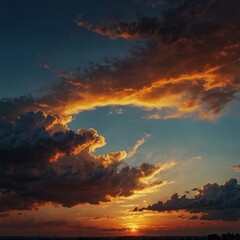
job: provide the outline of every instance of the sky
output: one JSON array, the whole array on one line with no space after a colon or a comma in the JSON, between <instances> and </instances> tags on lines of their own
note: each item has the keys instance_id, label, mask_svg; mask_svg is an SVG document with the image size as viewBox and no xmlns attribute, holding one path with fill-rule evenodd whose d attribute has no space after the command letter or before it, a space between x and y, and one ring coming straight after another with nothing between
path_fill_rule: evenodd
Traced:
<instances>
[{"instance_id":1,"label":"sky","mask_svg":"<svg viewBox=\"0 0 240 240\"><path fill-rule=\"evenodd\" d=\"M239 156L240 128L239 124L240 112L239 98L240 84L240 2L236 0L87 0L40 0L0 0L0 7L0 214L0 235L89 236L142 235L205 235L216 233L237 232L240 228L240 169Z\"/></svg>"}]
</instances>

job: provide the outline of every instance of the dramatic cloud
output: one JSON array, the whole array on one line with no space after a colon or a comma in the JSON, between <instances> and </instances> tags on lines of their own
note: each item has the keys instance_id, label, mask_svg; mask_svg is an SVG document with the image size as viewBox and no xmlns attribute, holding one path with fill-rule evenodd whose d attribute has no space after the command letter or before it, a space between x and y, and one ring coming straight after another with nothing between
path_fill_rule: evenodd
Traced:
<instances>
[{"instance_id":1,"label":"dramatic cloud","mask_svg":"<svg viewBox=\"0 0 240 240\"><path fill-rule=\"evenodd\" d=\"M206 220L215 220L232 221L236 221L240 219L240 186L236 179L231 179L224 184L225 185L211 184L209 183L203 186L203 188L198 190L198 192L196 196L192 198L187 198L185 194L181 197L176 193L172 195L170 199L165 202L160 201L156 203L145 208L140 208L142 209L135 208L134 211L139 211L148 210L161 212L168 211L172 211L185 210L191 213L200 213L204 214L199 219ZM195 216L194 219L198 219Z\"/></svg>"},{"instance_id":2,"label":"dramatic cloud","mask_svg":"<svg viewBox=\"0 0 240 240\"><path fill-rule=\"evenodd\" d=\"M62 81L57 85L44 89L43 94L37 98L25 97L18 99L6 99L0 101L0 117L9 119L15 117L24 112L40 110L52 114L71 114L103 106L127 105L140 107L148 110L146 118L161 119L191 117L195 117L211 119L217 116L231 100L239 98L240 47L239 43L240 33L240 2L236 0L200 0L194 1L186 0L159 1L159 14L155 16L141 16L135 21L130 21L114 18L99 26L79 21L78 24L91 30L110 37L110 38L127 37L128 39L137 38L145 39L145 42L132 48L128 56L122 59L107 59L104 63L93 64L81 72L67 71L58 74Z\"/></svg>"},{"instance_id":3,"label":"dramatic cloud","mask_svg":"<svg viewBox=\"0 0 240 240\"><path fill-rule=\"evenodd\" d=\"M5 120L0 120L0 211L33 209L46 202L51 202L68 207L83 203L97 204L101 201L103 202L110 201L110 197L129 196L136 192L162 184L162 182L157 181L149 183L145 180L153 175L160 169L150 164L143 164L137 167L120 166L123 159L127 157L127 153L124 151L114 152L103 155L95 156L93 153L95 149L105 145L105 140L101 135L100 137L94 129L85 130L81 129L76 132L69 130L66 125L67 119L61 116L55 116L47 115L41 112L33 113L31 112L24 115L12 122Z\"/></svg>"}]
</instances>

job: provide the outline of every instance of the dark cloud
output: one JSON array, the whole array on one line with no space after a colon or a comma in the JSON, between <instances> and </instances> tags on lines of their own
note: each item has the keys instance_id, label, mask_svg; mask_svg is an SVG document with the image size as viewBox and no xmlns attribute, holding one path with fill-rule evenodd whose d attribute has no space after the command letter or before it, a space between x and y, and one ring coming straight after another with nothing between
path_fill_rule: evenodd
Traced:
<instances>
[{"instance_id":1,"label":"dark cloud","mask_svg":"<svg viewBox=\"0 0 240 240\"><path fill-rule=\"evenodd\" d=\"M177 218L184 219L186 219L186 216L182 215L178 215L180 216L177 216ZM137 209L136 208L136 210L137 210Z\"/></svg>"},{"instance_id":2,"label":"dark cloud","mask_svg":"<svg viewBox=\"0 0 240 240\"><path fill-rule=\"evenodd\" d=\"M2 231L8 229L20 229L27 230L25 229L43 228L49 228L56 227L56 228L60 227L64 227L67 223L68 222L62 219L52 220L46 221L42 220L38 221L36 219L32 218L28 218L28 219L21 221L17 221L5 222L1 222L0 226L0 230Z\"/></svg>"},{"instance_id":3,"label":"dark cloud","mask_svg":"<svg viewBox=\"0 0 240 240\"><path fill-rule=\"evenodd\" d=\"M3 119L6 118L12 120L24 113L31 111L34 107L35 103L36 100L31 96L21 96L23 97L18 97L10 99L11 98L5 98L0 100L0 119L3 118Z\"/></svg>"},{"instance_id":4,"label":"dark cloud","mask_svg":"<svg viewBox=\"0 0 240 240\"><path fill-rule=\"evenodd\" d=\"M33 218L29 218L24 220L1 221L0 226L0 231L1 235L5 235L9 236L10 235L23 235L27 238L27 235L38 235L51 236L55 235L57 236L61 235L66 236L66 235L71 236L79 236L79 234L88 236L92 234L101 235L105 235L103 234L109 235L113 233L120 232L118 233L127 232L132 229L126 227L126 228L122 227L117 228L111 227L113 228L103 228L100 226L96 226L86 225L85 223L60 219L45 220Z\"/></svg>"},{"instance_id":5,"label":"dark cloud","mask_svg":"<svg viewBox=\"0 0 240 240\"><path fill-rule=\"evenodd\" d=\"M200 219L203 220L216 220L233 221L238 221L240 218L240 210L238 209L225 209L223 210L212 210L208 212L209 213L203 215Z\"/></svg>"},{"instance_id":6,"label":"dark cloud","mask_svg":"<svg viewBox=\"0 0 240 240\"><path fill-rule=\"evenodd\" d=\"M191 220L196 220L200 218L196 215L194 215L188 218ZM203 219L202 217L201 219Z\"/></svg>"},{"instance_id":7,"label":"dark cloud","mask_svg":"<svg viewBox=\"0 0 240 240\"><path fill-rule=\"evenodd\" d=\"M161 102L168 93L169 98L174 98L178 99L182 102L182 106L174 106L178 109L169 116L186 116L188 112L200 111L199 115L203 117L208 112L219 113L228 102L234 99L239 89L239 85L237 77L239 74L239 43L238 45L240 21L239 15L240 5L238 1L234 0L193 1L185 0L183 1L162 1L161 6L164 10L156 17L141 16L138 21L133 22L129 21L115 20L99 26L86 25L89 29L114 38L118 37L137 38L153 38L153 41L147 41L145 49L136 53L132 59L128 59L115 64L116 68L110 68L108 70L102 66L93 75L101 79L101 75L104 74L106 79L110 79L111 83L119 82L124 88L133 90L135 97L135 103L141 105L139 95L147 102L146 106L150 106L158 108L167 107L172 107L169 99L169 106L162 106ZM150 118L161 118L161 114L155 114ZM85 26L84 22L80 22L80 25ZM151 103L154 98L155 104ZM137 89L146 89L141 91ZM115 87L119 87L116 83ZM130 90L127 94L131 94Z\"/></svg>"},{"instance_id":8,"label":"dark cloud","mask_svg":"<svg viewBox=\"0 0 240 240\"><path fill-rule=\"evenodd\" d=\"M62 72L59 77L63 80L57 85L46 88L37 98L25 97L14 99L5 99L0 101L0 117L10 119L18 117L20 113L39 110L53 114L72 114L102 106L117 105L127 105L140 107L150 110L146 117L151 119L193 117L208 119L213 119L234 99L239 99L240 47L239 43L240 33L240 2L236 0L198 0L194 1L186 0L173 0L171 1L161 1L161 10L157 16L141 16L135 21L130 21L113 18L106 24L101 25L100 33L112 37L127 36L131 38L142 38L146 39L143 43L132 48L128 56L122 59L108 59L104 62L97 64L92 64L82 71L68 71ZM87 23L81 22L79 24L97 32L98 26L93 27Z\"/></svg>"},{"instance_id":9,"label":"dark cloud","mask_svg":"<svg viewBox=\"0 0 240 240\"><path fill-rule=\"evenodd\" d=\"M79 20L78 24L83 27L87 27L88 29L113 38L121 37L126 38L156 38L166 43L176 41L180 39L187 39L192 40L195 38L203 39L209 35L216 36L217 32L220 31L227 30L225 28L231 24L234 29L239 23L237 18L238 16L238 11L231 6L235 5L238 10L239 5L238 1L234 0L226 1L228 0L198 0L194 1L186 0L181 1L177 0L172 1L162 1L160 14L156 16L141 16L135 21L122 20L119 18L115 18L100 25L92 25ZM221 15L224 9L224 8L230 10L226 15Z\"/></svg>"},{"instance_id":10,"label":"dark cloud","mask_svg":"<svg viewBox=\"0 0 240 240\"><path fill-rule=\"evenodd\" d=\"M83 27L84 27L90 30L98 33L102 35L105 35L113 39L118 38L134 39L135 38L148 38L160 35L161 29L161 24L158 19L157 17L153 16L154 17L148 16L141 16L138 20L138 21L131 22L131 21L122 20L119 18L114 18L114 20L111 20L102 24L103 25L94 25L87 22L81 21L77 22L78 26Z\"/></svg>"},{"instance_id":11,"label":"dark cloud","mask_svg":"<svg viewBox=\"0 0 240 240\"><path fill-rule=\"evenodd\" d=\"M224 184L225 185L211 184L209 183L203 186L203 188L199 190L198 194L192 198L187 198L185 194L181 197L176 193L172 195L170 199L165 202L160 201L156 203L145 208L140 208L142 209L135 208L134 211L139 211L148 210L161 212L168 211L173 211L184 210L191 213L204 213L199 219L206 220L215 220L232 221L236 221L240 219L240 186L236 179L231 179Z\"/></svg>"},{"instance_id":12,"label":"dark cloud","mask_svg":"<svg viewBox=\"0 0 240 240\"><path fill-rule=\"evenodd\" d=\"M137 38L159 38L164 41L174 41L184 37L192 37L192 33L196 34L194 28L201 30L201 28L206 27L208 20L207 18L209 13L223 1L219 0L194 0L196 1L185 0L181 1L177 0L172 1L158 1L161 8L160 14L157 16L141 16L135 21L122 20L121 18L117 17L111 18L107 21L101 24L96 24L96 25L80 20L76 22L80 27L84 27L90 30L109 37L113 39L118 38L134 39ZM152 6L158 7L157 1L151 1ZM212 23L209 27L214 27ZM205 22L201 21L204 17Z\"/></svg>"},{"instance_id":13,"label":"dark cloud","mask_svg":"<svg viewBox=\"0 0 240 240\"><path fill-rule=\"evenodd\" d=\"M46 115L41 112L35 113L31 112L18 118L14 124L6 120L0 120L0 147L1 165L12 170L12 167L16 167L20 165L28 166L29 164L36 167L45 163L53 161L60 156L75 154L80 152L83 147L92 146L95 144L99 144L103 139L97 135L96 131L92 129L88 130L79 130L79 134L70 130L56 117L50 115Z\"/></svg>"},{"instance_id":14,"label":"dark cloud","mask_svg":"<svg viewBox=\"0 0 240 240\"><path fill-rule=\"evenodd\" d=\"M150 176L159 168L149 164L142 164L141 166L131 168L127 166L121 167L122 160L128 155L125 151L113 152L103 155L95 156L93 153L95 149L104 145L106 140L103 137L98 135L94 129L85 130L81 129L76 132L69 130L65 124L66 119L59 116L55 116L47 115L41 112L34 113L30 112L17 119L14 123L4 120L0 120L0 211L32 209L36 208L46 202L51 202L68 207L83 203L97 204L101 201L103 202L110 201L110 197L124 196L126 197L131 195L135 192L152 186L141 180ZM162 183L157 181L156 186Z\"/></svg>"}]
</instances>

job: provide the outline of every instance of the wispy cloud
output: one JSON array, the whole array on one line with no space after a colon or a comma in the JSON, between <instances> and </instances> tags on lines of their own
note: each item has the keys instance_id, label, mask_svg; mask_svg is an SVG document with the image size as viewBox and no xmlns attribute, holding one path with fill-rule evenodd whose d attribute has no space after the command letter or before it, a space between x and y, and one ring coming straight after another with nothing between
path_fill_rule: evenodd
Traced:
<instances>
[{"instance_id":1,"label":"wispy cloud","mask_svg":"<svg viewBox=\"0 0 240 240\"><path fill-rule=\"evenodd\" d=\"M150 138L151 134L145 134L142 138L138 140L132 149L133 150L130 150L127 154L127 158L130 158L134 156L137 152L140 146L142 145Z\"/></svg>"},{"instance_id":2,"label":"wispy cloud","mask_svg":"<svg viewBox=\"0 0 240 240\"><path fill-rule=\"evenodd\" d=\"M236 165L232 166L226 166L226 168L230 168L236 171L236 172L240 172L240 165Z\"/></svg>"},{"instance_id":3,"label":"wispy cloud","mask_svg":"<svg viewBox=\"0 0 240 240\"><path fill-rule=\"evenodd\" d=\"M121 108L112 108L114 109L110 110L108 114L111 115L115 113L116 114L120 115L124 113L124 110Z\"/></svg>"}]
</instances>

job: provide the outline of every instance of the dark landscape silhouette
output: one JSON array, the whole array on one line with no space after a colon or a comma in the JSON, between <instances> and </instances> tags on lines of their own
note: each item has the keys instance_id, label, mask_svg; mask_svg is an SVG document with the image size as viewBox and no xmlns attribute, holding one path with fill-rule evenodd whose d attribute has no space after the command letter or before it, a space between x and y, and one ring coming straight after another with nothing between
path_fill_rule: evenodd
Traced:
<instances>
[{"instance_id":1,"label":"dark landscape silhouette","mask_svg":"<svg viewBox=\"0 0 240 240\"><path fill-rule=\"evenodd\" d=\"M102 237L54 237L34 236L29 236L25 237L21 236L4 236L0 237L0 239L13 240L19 240L23 239L30 240L89 240L87 239L96 240L133 240L131 239L138 240L240 240L240 235L239 233L233 234L235 233L226 233L221 235L215 234L210 234L207 236L122 236Z\"/></svg>"}]
</instances>

